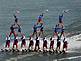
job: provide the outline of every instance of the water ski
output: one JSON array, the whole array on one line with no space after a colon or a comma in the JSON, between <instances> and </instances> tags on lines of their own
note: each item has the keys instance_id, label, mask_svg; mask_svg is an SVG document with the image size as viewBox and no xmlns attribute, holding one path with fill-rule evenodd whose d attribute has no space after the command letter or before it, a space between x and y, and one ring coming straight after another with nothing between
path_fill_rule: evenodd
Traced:
<instances>
[{"instance_id":1,"label":"water ski","mask_svg":"<svg viewBox=\"0 0 81 61\"><path fill-rule=\"evenodd\" d=\"M21 52L19 51L21 50L17 49L12 48L12 52Z\"/></svg>"},{"instance_id":2,"label":"water ski","mask_svg":"<svg viewBox=\"0 0 81 61\"><path fill-rule=\"evenodd\" d=\"M1 48L1 52L4 52L6 50L2 49Z\"/></svg>"},{"instance_id":3,"label":"water ski","mask_svg":"<svg viewBox=\"0 0 81 61\"><path fill-rule=\"evenodd\" d=\"M67 53L64 51L66 50L61 51L63 52L63 54Z\"/></svg>"},{"instance_id":4,"label":"water ski","mask_svg":"<svg viewBox=\"0 0 81 61\"><path fill-rule=\"evenodd\" d=\"M5 48L0 50L3 52L11 52L11 49L9 48Z\"/></svg>"},{"instance_id":5,"label":"water ski","mask_svg":"<svg viewBox=\"0 0 81 61\"><path fill-rule=\"evenodd\" d=\"M49 50L45 48L43 49L43 53L47 53Z\"/></svg>"},{"instance_id":6,"label":"water ski","mask_svg":"<svg viewBox=\"0 0 81 61\"><path fill-rule=\"evenodd\" d=\"M22 48L21 50L22 52L26 52L29 51L25 48Z\"/></svg>"},{"instance_id":7,"label":"water ski","mask_svg":"<svg viewBox=\"0 0 81 61\"><path fill-rule=\"evenodd\" d=\"M54 53L54 49L50 49L49 51L49 55L50 54Z\"/></svg>"}]
</instances>

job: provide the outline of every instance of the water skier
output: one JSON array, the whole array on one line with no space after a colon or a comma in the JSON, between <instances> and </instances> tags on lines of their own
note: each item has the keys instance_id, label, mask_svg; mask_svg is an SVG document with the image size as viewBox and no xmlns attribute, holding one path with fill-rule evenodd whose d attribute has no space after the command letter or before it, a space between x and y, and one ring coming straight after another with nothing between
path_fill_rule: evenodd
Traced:
<instances>
[{"instance_id":1,"label":"water skier","mask_svg":"<svg viewBox=\"0 0 81 61\"><path fill-rule=\"evenodd\" d=\"M43 50L44 52L46 48L47 51L47 41L45 37L43 40Z\"/></svg>"},{"instance_id":2,"label":"water skier","mask_svg":"<svg viewBox=\"0 0 81 61\"><path fill-rule=\"evenodd\" d=\"M25 35L22 35L21 41L22 39L21 48L24 46L26 49L26 39Z\"/></svg>"},{"instance_id":3,"label":"water skier","mask_svg":"<svg viewBox=\"0 0 81 61\"><path fill-rule=\"evenodd\" d=\"M64 37L63 42L63 51L67 51L68 43L65 39Z\"/></svg>"},{"instance_id":4,"label":"water skier","mask_svg":"<svg viewBox=\"0 0 81 61\"><path fill-rule=\"evenodd\" d=\"M6 37L6 43L5 47L11 48L10 47L10 38L7 34Z\"/></svg>"},{"instance_id":5,"label":"water skier","mask_svg":"<svg viewBox=\"0 0 81 61\"><path fill-rule=\"evenodd\" d=\"M39 43L39 39L40 38L36 37L35 49L35 51L39 50L40 49L39 45L40 41ZM38 46L38 50L37 48Z\"/></svg>"},{"instance_id":6,"label":"water skier","mask_svg":"<svg viewBox=\"0 0 81 61\"><path fill-rule=\"evenodd\" d=\"M13 49L16 44L16 50L18 47L18 38L16 37L14 38Z\"/></svg>"},{"instance_id":7,"label":"water skier","mask_svg":"<svg viewBox=\"0 0 81 61\"><path fill-rule=\"evenodd\" d=\"M32 37L30 37L29 40L29 42L30 40L28 49L31 50L33 49L33 47L34 43ZM31 49L30 48L31 46Z\"/></svg>"},{"instance_id":8,"label":"water skier","mask_svg":"<svg viewBox=\"0 0 81 61\"><path fill-rule=\"evenodd\" d=\"M54 41L52 37L50 39L51 43L50 41L50 51L51 49L54 50L53 47L54 49L53 45L54 47Z\"/></svg>"}]
</instances>

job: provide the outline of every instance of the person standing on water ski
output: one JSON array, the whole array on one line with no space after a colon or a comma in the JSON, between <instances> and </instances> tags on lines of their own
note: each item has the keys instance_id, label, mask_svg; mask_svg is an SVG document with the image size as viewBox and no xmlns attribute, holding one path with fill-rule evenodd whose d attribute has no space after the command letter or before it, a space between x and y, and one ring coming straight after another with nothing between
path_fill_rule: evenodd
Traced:
<instances>
[{"instance_id":1,"label":"person standing on water ski","mask_svg":"<svg viewBox=\"0 0 81 61\"><path fill-rule=\"evenodd\" d=\"M9 49L10 45L10 38L6 33L6 43L5 47L9 46L8 47Z\"/></svg>"},{"instance_id":2,"label":"person standing on water ski","mask_svg":"<svg viewBox=\"0 0 81 61\"><path fill-rule=\"evenodd\" d=\"M30 35L29 41L29 45L28 49L30 50L34 49L33 48L34 42L32 37ZM30 48L31 46L31 49Z\"/></svg>"},{"instance_id":3,"label":"person standing on water ski","mask_svg":"<svg viewBox=\"0 0 81 61\"><path fill-rule=\"evenodd\" d=\"M18 37L14 37L13 49L16 44L16 50L18 47Z\"/></svg>"},{"instance_id":4,"label":"person standing on water ski","mask_svg":"<svg viewBox=\"0 0 81 61\"><path fill-rule=\"evenodd\" d=\"M64 37L63 42L63 51L66 51L64 50L65 48L67 52L68 43Z\"/></svg>"},{"instance_id":5,"label":"person standing on water ski","mask_svg":"<svg viewBox=\"0 0 81 61\"><path fill-rule=\"evenodd\" d=\"M53 47L54 49L54 40L51 36L50 41L50 51L51 49L54 50Z\"/></svg>"},{"instance_id":6,"label":"person standing on water ski","mask_svg":"<svg viewBox=\"0 0 81 61\"><path fill-rule=\"evenodd\" d=\"M38 51L40 49L39 44L40 42L39 37L36 37L35 49L33 50ZM38 46L38 50L37 48Z\"/></svg>"},{"instance_id":7,"label":"person standing on water ski","mask_svg":"<svg viewBox=\"0 0 81 61\"><path fill-rule=\"evenodd\" d=\"M47 37L43 38L43 52L46 48L47 51L47 42L46 38Z\"/></svg>"},{"instance_id":8,"label":"person standing on water ski","mask_svg":"<svg viewBox=\"0 0 81 61\"><path fill-rule=\"evenodd\" d=\"M22 34L21 41L22 39L21 48L24 47L22 46L26 47L26 39L25 35Z\"/></svg>"}]
</instances>

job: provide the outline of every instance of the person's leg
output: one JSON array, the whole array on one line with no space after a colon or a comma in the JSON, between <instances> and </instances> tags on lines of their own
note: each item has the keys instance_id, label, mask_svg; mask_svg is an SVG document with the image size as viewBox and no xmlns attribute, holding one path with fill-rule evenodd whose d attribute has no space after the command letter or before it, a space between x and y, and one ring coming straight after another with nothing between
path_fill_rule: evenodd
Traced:
<instances>
[{"instance_id":1,"label":"person's leg","mask_svg":"<svg viewBox=\"0 0 81 61\"><path fill-rule=\"evenodd\" d=\"M29 42L28 50L29 48L30 50L31 45Z\"/></svg>"},{"instance_id":2,"label":"person's leg","mask_svg":"<svg viewBox=\"0 0 81 61\"><path fill-rule=\"evenodd\" d=\"M59 51L60 50L60 46L58 41L57 43L57 47L56 50Z\"/></svg>"},{"instance_id":3,"label":"person's leg","mask_svg":"<svg viewBox=\"0 0 81 61\"><path fill-rule=\"evenodd\" d=\"M37 45L35 43L35 49L33 50L36 50Z\"/></svg>"},{"instance_id":4,"label":"person's leg","mask_svg":"<svg viewBox=\"0 0 81 61\"><path fill-rule=\"evenodd\" d=\"M21 42L21 47L22 49L23 45Z\"/></svg>"},{"instance_id":5,"label":"person's leg","mask_svg":"<svg viewBox=\"0 0 81 61\"><path fill-rule=\"evenodd\" d=\"M44 42L43 44L43 51L44 49Z\"/></svg>"},{"instance_id":6,"label":"person's leg","mask_svg":"<svg viewBox=\"0 0 81 61\"><path fill-rule=\"evenodd\" d=\"M36 35L35 34L35 32L33 32L32 36Z\"/></svg>"},{"instance_id":7,"label":"person's leg","mask_svg":"<svg viewBox=\"0 0 81 61\"><path fill-rule=\"evenodd\" d=\"M51 48L51 43L50 45L50 50Z\"/></svg>"},{"instance_id":8,"label":"person's leg","mask_svg":"<svg viewBox=\"0 0 81 61\"><path fill-rule=\"evenodd\" d=\"M52 48L53 50L54 42L54 41L52 41Z\"/></svg>"},{"instance_id":9,"label":"person's leg","mask_svg":"<svg viewBox=\"0 0 81 61\"><path fill-rule=\"evenodd\" d=\"M53 50L53 43L51 47Z\"/></svg>"},{"instance_id":10,"label":"person's leg","mask_svg":"<svg viewBox=\"0 0 81 61\"><path fill-rule=\"evenodd\" d=\"M67 42L66 44L66 52L67 50Z\"/></svg>"},{"instance_id":11,"label":"person's leg","mask_svg":"<svg viewBox=\"0 0 81 61\"><path fill-rule=\"evenodd\" d=\"M40 30L40 36L43 35L43 30Z\"/></svg>"},{"instance_id":12,"label":"person's leg","mask_svg":"<svg viewBox=\"0 0 81 61\"><path fill-rule=\"evenodd\" d=\"M38 51L40 48L38 43L38 45Z\"/></svg>"},{"instance_id":13,"label":"person's leg","mask_svg":"<svg viewBox=\"0 0 81 61\"><path fill-rule=\"evenodd\" d=\"M7 40L6 43L5 47L7 47Z\"/></svg>"},{"instance_id":14,"label":"person's leg","mask_svg":"<svg viewBox=\"0 0 81 61\"><path fill-rule=\"evenodd\" d=\"M10 42L8 42L8 49L10 46Z\"/></svg>"},{"instance_id":15,"label":"person's leg","mask_svg":"<svg viewBox=\"0 0 81 61\"><path fill-rule=\"evenodd\" d=\"M37 38L37 31L35 33Z\"/></svg>"},{"instance_id":16,"label":"person's leg","mask_svg":"<svg viewBox=\"0 0 81 61\"><path fill-rule=\"evenodd\" d=\"M59 41L59 50L60 52L61 43Z\"/></svg>"},{"instance_id":17,"label":"person's leg","mask_svg":"<svg viewBox=\"0 0 81 61\"><path fill-rule=\"evenodd\" d=\"M66 52L67 50L67 45L66 47Z\"/></svg>"},{"instance_id":18,"label":"person's leg","mask_svg":"<svg viewBox=\"0 0 81 61\"><path fill-rule=\"evenodd\" d=\"M54 37L57 36L58 36L57 32L54 32Z\"/></svg>"},{"instance_id":19,"label":"person's leg","mask_svg":"<svg viewBox=\"0 0 81 61\"><path fill-rule=\"evenodd\" d=\"M46 45L46 50L47 48L47 43Z\"/></svg>"},{"instance_id":20,"label":"person's leg","mask_svg":"<svg viewBox=\"0 0 81 61\"><path fill-rule=\"evenodd\" d=\"M15 31L13 33L15 38L17 35Z\"/></svg>"},{"instance_id":21,"label":"person's leg","mask_svg":"<svg viewBox=\"0 0 81 61\"><path fill-rule=\"evenodd\" d=\"M24 42L24 46L26 49L26 42Z\"/></svg>"},{"instance_id":22,"label":"person's leg","mask_svg":"<svg viewBox=\"0 0 81 61\"><path fill-rule=\"evenodd\" d=\"M16 43L13 43L13 49L15 44Z\"/></svg>"},{"instance_id":23,"label":"person's leg","mask_svg":"<svg viewBox=\"0 0 81 61\"><path fill-rule=\"evenodd\" d=\"M9 37L13 34L12 33L11 31Z\"/></svg>"},{"instance_id":24,"label":"person's leg","mask_svg":"<svg viewBox=\"0 0 81 61\"><path fill-rule=\"evenodd\" d=\"M16 50L18 48L18 44L16 42Z\"/></svg>"},{"instance_id":25,"label":"person's leg","mask_svg":"<svg viewBox=\"0 0 81 61\"><path fill-rule=\"evenodd\" d=\"M63 37L65 37L65 32L61 33L63 34Z\"/></svg>"}]
</instances>

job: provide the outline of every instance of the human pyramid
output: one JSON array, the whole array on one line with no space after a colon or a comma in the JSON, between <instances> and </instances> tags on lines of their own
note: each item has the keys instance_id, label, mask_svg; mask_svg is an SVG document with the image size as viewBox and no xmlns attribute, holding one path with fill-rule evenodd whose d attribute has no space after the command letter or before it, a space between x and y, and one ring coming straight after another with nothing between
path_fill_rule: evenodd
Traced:
<instances>
[{"instance_id":1,"label":"human pyramid","mask_svg":"<svg viewBox=\"0 0 81 61\"><path fill-rule=\"evenodd\" d=\"M30 51L37 51L35 52L43 50L41 51L46 52L49 50L50 51L60 52L65 51L63 52L67 51L67 43L68 45L66 38L65 39L64 25L63 18L63 14L61 15L59 15L59 20L58 25L57 23L54 29L53 27L54 31L53 35L51 38L50 36L49 43L47 37L44 37L44 31L43 28L44 30L43 24L44 26L43 18L43 14L39 15L38 19L36 23L35 25L34 23L33 30L34 30L32 34L33 35L30 35L29 39L26 39L25 35L21 32L21 27L18 22L18 18L17 18L15 14L14 16L15 20L14 24L11 25L10 29L11 31L9 35L7 33L6 36L6 43L5 48L10 48L11 37L12 33L14 36L14 40L13 44L12 49L15 49L15 45L17 50L19 46L18 47L18 43L19 41L17 32L15 30L16 28L21 35L21 38L20 38L22 42L21 43L21 49L24 48ZM61 45L61 39L62 35L64 37L62 41L63 42L63 46L62 50L60 49ZM57 43L56 44L56 48L54 48L54 46L55 42L54 44L55 40ZM40 43L41 42L40 38L41 38L43 43L42 43L44 45L40 45L42 44ZM29 45L27 46L26 44L29 40ZM48 48L48 43L50 44ZM42 46L42 49L39 47ZM42 35L43 37L41 37Z\"/></svg>"}]
</instances>

